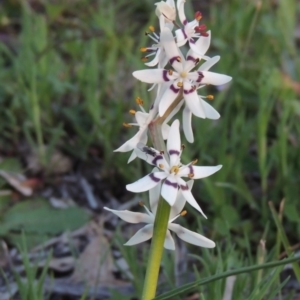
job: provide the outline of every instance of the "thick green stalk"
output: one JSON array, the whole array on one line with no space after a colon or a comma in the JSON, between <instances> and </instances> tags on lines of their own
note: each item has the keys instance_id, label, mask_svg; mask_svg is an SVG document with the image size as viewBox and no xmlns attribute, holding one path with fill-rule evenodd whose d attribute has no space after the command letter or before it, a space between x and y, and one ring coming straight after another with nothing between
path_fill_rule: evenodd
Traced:
<instances>
[{"instance_id":1,"label":"thick green stalk","mask_svg":"<svg viewBox=\"0 0 300 300\"><path fill-rule=\"evenodd\" d=\"M142 300L149 300L155 298L158 280L161 261L168 224L171 207L162 197L159 201L156 214L153 231L153 235L149 254L146 273L143 290L142 296ZM153 144L154 148L165 152L165 144L162 136L161 125L166 118L182 99L182 91L164 115L164 116L158 118L153 122L149 125L149 129Z\"/></svg>"}]
</instances>

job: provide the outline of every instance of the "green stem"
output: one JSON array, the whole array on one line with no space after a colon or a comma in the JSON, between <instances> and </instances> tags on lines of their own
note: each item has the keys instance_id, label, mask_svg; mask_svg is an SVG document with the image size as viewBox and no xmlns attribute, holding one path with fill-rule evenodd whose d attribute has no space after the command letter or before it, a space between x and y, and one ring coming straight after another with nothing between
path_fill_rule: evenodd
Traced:
<instances>
[{"instance_id":1,"label":"green stem","mask_svg":"<svg viewBox=\"0 0 300 300\"><path fill-rule=\"evenodd\" d=\"M155 221L154 223L153 236L150 249L148 262L143 291L142 296L142 300L149 300L155 297L158 279L161 260L163 252L163 247L167 230L170 211L170 205L165 201L161 198L158 204Z\"/></svg>"},{"instance_id":2,"label":"green stem","mask_svg":"<svg viewBox=\"0 0 300 300\"><path fill-rule=\"evenodd\" d=\"M171 207L162 197L159 201L157 209L154 223L153 234L149 255L143 290L142 296L141 300L149 300L155 298L158 280L161 261L168 224ZM162 117L158 117L155 121L149 124L149 130L152 140L154 148L165 152L165 143L163 139L162 134L161 126L163 122L182 99L182 90L166 112Z\"/></svg>"}]
</instances>

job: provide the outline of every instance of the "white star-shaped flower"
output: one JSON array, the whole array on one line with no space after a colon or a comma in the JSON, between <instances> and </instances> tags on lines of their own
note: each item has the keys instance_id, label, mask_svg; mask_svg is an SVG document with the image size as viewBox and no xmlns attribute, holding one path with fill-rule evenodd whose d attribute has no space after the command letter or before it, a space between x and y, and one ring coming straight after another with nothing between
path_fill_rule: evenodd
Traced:
<instances>
[{"instance_id":1,"label":"white star-shaped flower","mask_svg":"<svg viewBox=\"0 0 300 300\"><path fill-rule=\"evenodd\" d=\"M231 80L231 77L221 74L205 71L192 71L199 62L199 57L191 49L187 54L186 60L182 55L174 40L171 31L165 27L161 34L161 43L163 44L170 63L175 70L157 69L153 69L141 70L133 72L133 76L142 81L148 83L161 83L168 82L168 87L161 97L159 104L159 115L162 116L175 99L182 87L183 91L183 97L187 105L196 116L204 118L205 117L203 110L199 109L198 101L198 97L196 89L198 84L204 84L221 85Z\"/></svg>"},{"instance_id":2,"label":"white star-shaped flower","mask_svg":"<svg viewBox=\"0 0 300 300\"><path fill-rule=\"evenodd\" d=\"M145 226L135 233L135 235L130 238L125 245L129 246L141 243L150 239L153 235L153 228L157 206L159 198L160 189L160 185L157 185L154 189L150 190L150 205L151 211L145 206L146 213L142 213L132 212L127 210L121 211L110 209L104 206L104 209L109 211L115 214L125 221L131 223L148 223ZM181 193L179 191L175 204L171 208L165 242L163 247L170 250L175 250L175 243L171 235L170 230L176 233L177 236L186 242L198 246L207 248L211 248L215 247L215 243L203 236L195 232L189 230L181 226L182 225L171 223L180 216L185 214L181 213L185 203L185 201ZM191 189L192 186L194 182L190 181L186 183L188 184Z\"/></svg>"},{"instance_id":3,"label":"white star-shaped flower","mask_svg":"<svg viewBox=\"0 0 300 300\"><path fill-rule=\"evenodd\" d=\"M127 190L138 193L152 189L162 181L161 195L172 207L176 200L179 190L181 190L182 194L186 201L205 216L202 210L194 198L189 187L182 177L186 177L194 179L206 178L221 169L221 165L210 167L194 166L195 161L192 162L186 165L182 165L180 161L181 153L182 152L181 141L179 131L179 120L175 120L172 124L169 133L167 141L167 153L162 153L158 149L150 148L152 152L147 151L146 153L139 151L138 156L160 169L160 171L154 171L135 182L126 186Z\"/></svg>"}]
</instances>

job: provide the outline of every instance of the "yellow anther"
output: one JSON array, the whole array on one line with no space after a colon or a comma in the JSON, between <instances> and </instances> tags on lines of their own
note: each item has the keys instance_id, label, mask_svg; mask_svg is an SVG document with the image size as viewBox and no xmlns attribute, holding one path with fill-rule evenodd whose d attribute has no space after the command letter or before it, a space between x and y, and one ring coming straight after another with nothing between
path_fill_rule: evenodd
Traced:
<instances>
[{"instance_id":1,"label":"yellow anther","mask_svg":"<svg viewBox=\"0 0 300 300\"><path fill-rule=\"evenodd\" d=\"M198 159L196 159L192 161L191 164L194 165L198 162Z\"/></svg>"},{"instance_id":2,"label":"yellow anther","mask_svg":"<svg viewBox=\"0 0 300 300\"><path fill-rule=\"evenodd\" d=\"M214 98L214 96L212 95L208 95L205 97L209 100L213 100Z\"/></svg>"},{"instance_id":3,"label":"yellow anther","mask_svg":"<svg viewBox=\"0 0 300 300\"><path fill-rule=\"evenodd\" d=\"M160 169L164 169L164 165L163 164L159 164L158 166Z\"/></svg>"},{"instance_id":4,"label":"yellow anther","mask_svg":"<svg viewBox=\"0 0 300 300\"><path fill-rule=\"evenodd\" d=\"M181 216L185 216L187 213L187 211L185 210L181 212L180 215Z\"/></svg>"},{"instance_id":5,"label":"yellow anther","mask_svg":"<svg viewBox=\"0 0 300 300\"><path fill-rule=\"evenodd\" d=\"M163 155L164 153L163 149L162 151L161 149L160 154Z\"/></svg>"},{"instance_id":6,"label":"yellow anther","mask_svg":"<svg viewBox=\"0 0 300 300\"><path fill-rule=\"evenodd\" d=\"M181 57L179 56L177 56L176 59L178 62L181 62Z\"/></svg>"},{"instance_id":7,"label":"yellow anther","mask_svg":"<svg viewBox=\"0 0 300 300\"><path fill-rule=\"evenodd\" d=\"M151 32L155 32L155 30L154 25L153 27L152 25L148 27Z\"/></svg>"},{"instance_id":8,"label":"yellow anther","mask_svg":"<svg viewBox=\"0 0 300 300\"><path fill-rule=\"evenodd\" d=\"M147 57L143 57L142 59L141 57L141 61L146 62L148 61L148 58Z\"/></svg>"},{"instance_id":9,"label":"yellow anther","mask_svg":"<svg viewBox=\"0 0 300 300\"><path fill-rule=\"evenodd\" d=\"M129 128L133 126L127 123L123 123L123 126L127 128Z\"/></svg>"},{"instance_id":10,"label":"yellow anther","mask_svg":"<svg viewBox=\"0 0 300 300\"><path fill-rule=\"evenodd\" d=\"M192 173L188 174L188 176L189 178L193 178L195 176L193 175L195 174Z\"/></svg>"},{"instance_id":11,"label":"yellow anther","mask_svg":"<svg viewBox=\"0 0 300 300\"><path fill-rule=\"evenodd\" d=\"M133 115L137 114L136 113L136 111L132 109L128 111L130 112L129 113Z\"/></svg>"},{"instance_id":12,"label":"yellow anther","mask_svg":"<svg viewBox=\"0 0 300 300\"><path fill-rule=\"evenodd\" d=\"M170 171L170 173L174 173L176 175L179 171L179 167L177 166L173 166Z\"/></svg>"},{"instance_id":13,"label":"yellow anther","mask_svg":"<svg viewBox=\"0 0 300 300\"><path fill-rule=\"evenodd\" d=\"M144 103L143 100L139 97L136 98L136 103L141 106L143 106Z\"/></svg>"},{"instance_id":14,"label":"yellow anther","mask_svg":"<svg viewBox=\"0 0 300 300\"><path fill-rule=\"evenodd\" d=\"M148 48L146 47L141 47L140 50L142 52L146 52Z\"/></svg>"},{"instance_id":15,"label":"yellow anther","mask_svg":"<svg viewBox=\"0 0 300 300\"><path fill-rule=\"evenodd\" d=\"M173 70L169 69L171 70L168 70L168 74L171 75L173 74Z\"/></svg>"},{"instance_id":16,"label":"yellow anther","mask_svg":"<svg viewBox=\"0 0 300 300\"><path fill-rule=\"evenodd\" d=\"M178 82L177 85L179 87L183 87L183 83L182 82Z\"/></svg>"}]
</instances>

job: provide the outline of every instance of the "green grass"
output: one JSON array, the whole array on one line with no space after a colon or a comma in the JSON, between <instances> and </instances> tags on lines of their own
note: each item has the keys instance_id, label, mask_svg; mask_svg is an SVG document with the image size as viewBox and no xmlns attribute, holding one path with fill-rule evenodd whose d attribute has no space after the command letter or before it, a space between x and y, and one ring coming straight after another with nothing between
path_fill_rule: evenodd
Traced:
<instances>
[{"instance_id":1,"label":"green grass","mask_svg":"<svg viewBox=\"0 0 300 300\"><path fill-rule=\"evenodd\" d=\"M272 249L274 245L280 243L279 228L273 220L268 201L272 201L278 211L280 201L285 200L282 223L285 234L284 246L276 248L278 252L297 242L300 234L300 158L299 154L300 116L299 94L284 80L286 76L296 82L300 81L300 52L295 39L295 33L300 6L296 0L272 1L260 1L261 6L254 1L229 0L216 2L204 7L204 22L212 32L212 43L208 56L221 55L221 60L212 70L234 77L227 90L219 91L209 86L205 92L215 95L212 105L221 113L221 120L213 121L193 118L195 144L189 145L185 140L186 148L182 158L184 163L198 157L200 165L224 164L222 170L215 175L194 185L193 193L210 219L202 223L213 239L219 244L230 235L236 250L227 252L227 260L234 260L245 255L254 256L253 252L268 225L267 249ZM127 166L128 155L112 152L135 133L135 129L123 129L122 122L131 122L131 116L127 113L130 108L136 109L134 98L140 95L148 108L153 99L146 91L147 85L139 83L131 75L132 71L144 68L140 60L139 47L152 44L143 34L150 24L159 27L154 15L152 1L136 1L129 6L126 1L95 1L81 0L70 6L67 1L60 4L45 3L43 12L31 9L28 5L14 4L7 1L0 15L0 30L11 39L9 45L0 43L0 101L2 108L0 115L0 148L2 152L18 154L15 149L25 141L31 148L39 151L40 159L46 170L51 151L57 147L73 157L84 160L89 160L91 147L97 148L104 163L102 175L109 179L112 191L118 186L120 177L124 185L139 178L142 173L141 163L136 161ZM195 10L202 10L201 2L194 1ZM199 217L190 209L191 223ZM243 266L246 259L240 258L238 265ZM238 283L243 286L243 276ZM207 299L215 299L211 294ZM190 4L190 17L193 12ZM112 169L116 177L112 178Z\"/></svg>"}]
</instances>

